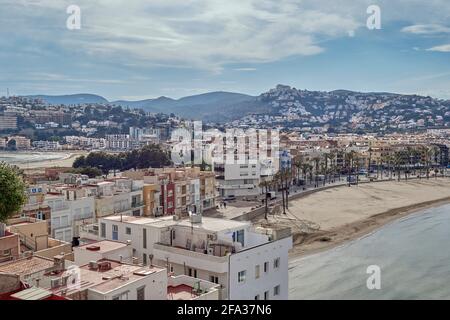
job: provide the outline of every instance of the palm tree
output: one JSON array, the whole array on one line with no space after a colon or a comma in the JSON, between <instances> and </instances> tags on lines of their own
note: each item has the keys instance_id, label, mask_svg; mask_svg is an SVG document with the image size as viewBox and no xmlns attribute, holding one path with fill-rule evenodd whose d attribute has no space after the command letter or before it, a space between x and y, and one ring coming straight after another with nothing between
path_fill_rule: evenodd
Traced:
<instances>
[{"instance_id":1,"label":"palm tree","mask_svg":"<svg viewBox=\"0 0 450 320\"><path fill-rule=\"evenodd\" d=\"M321 161L320 157L317 156L312 159L314 163L315 175L315 188L319 187L318 186L318 179L319 169L320 159Z\"/></svg>"},{"instance_id":2,"label":"palm tree","mask_svg":"<svg viewBox=\"0 0 450 320\"><path fill-rule=\"evenodd\" d=\"M405 159L405 155L404 151L396 151L394 154L394 158L393 160L395 168L397 172L397 178L399 182L401 179L401 169L405 162L404 159Z\"/></svg>"},{"instance_id":3,"label":"palm tree","mask_svg":"<svg viewBox=\"0 0 450 320\"><path fill-rule=\"evenodd\" d=\"M422 146L421 150L422 152L422 157L425 165L426 175L427 179L429 179L430 167L432 154L432 150L430 147L426 146Z\"/></svg>"},{"instance_id":4,"label":"palm tree","mask_svg":"<svg viewBox=\"0 0 450 320\"><path fill-rule=\"evenodd\" d=\"M369 178L370 176L371 165L372 157L372 152L373 150L369 141L369 148L368 150L369 154L368 165L366 177Z\"/></svg>"},{"instance_id":5,"label":"palm tree","mask_svg":"<svg viewBox=\"0 0 450 320\"><path fill-rule=\"evenodd\" d=\"M334 183L334 181L336 168L335 161L336 155L335 151L331 151L333 152L330 152L329 157L331 166L330 170L331 169L329 177L329 183L331 183L331 176Z\"/></svg>"},{"instance_id":6,"label":"palm tree","mask_svg":"<svg viewBox=\"0 0 450 320\"><path fill-rule=\"evenodd\" d=\"M307 177L310 165L307 163L303 163L301 166L303 177L303 179L306 186L307 183Z\"/></svg>"},{"instance_id":7,"label":"palm tree","mask_svg":"<svg viewBox=\"0 0 450 320\"><path fill-rule=\"evenodd\" d=\"M282 198L283 215L284 214L286 214L285 209L285 200L283 186L283 182L282 173L283 172L279 171L274 175L273 180L277 190L281 190Z\"/></svg>"},{"instance_id":8,"label":"palm tree","mask_svg":"<svg viewBox=\"0 0 450 320\"><path fill-rule=\"evenodd\" d=\"M294 165L296 168L297 184L298 186L299 184L300 176L300 172L302 168L304 162L302 157L297 157L299 158L294 161Z\"/></svg>"},{"instance_id":9,"label":"palm tree","mask_svg":"<svg viewBox=\"0 0 450 320\"><path fill-rule=\"evenodd\" d=\"M323 167L324 179L323 184L325 187L326 180L328 176L328 160L330 159L330 155L329 153L325 153L324 156L324 160Z\"/></svg>"},{"instance_id":10,"label":"palm tree","mask_svg":"<svg viewBox=\"0 0 450 320\"><path fill-rule=\"evenodd\" d=\"M351 185L351 175L353 168L353 163L355 155L355 151L352 150L352 151L345 153L345 162L347 167L348 173L348 187L352 186Z\"/></svg>"},{"instance_id":11,"label":"palm tree","mask_svg":"<svg viewBox=\"0 0 450 320\"><path fill-rule=\"evenodd\" d=\"M271 182L266 180L262 180L259 185L262 189L264 193L265 211L265 218L267 221L268 217L268 195L269 187L271 186Z\"/></svg>"}]
</instances>

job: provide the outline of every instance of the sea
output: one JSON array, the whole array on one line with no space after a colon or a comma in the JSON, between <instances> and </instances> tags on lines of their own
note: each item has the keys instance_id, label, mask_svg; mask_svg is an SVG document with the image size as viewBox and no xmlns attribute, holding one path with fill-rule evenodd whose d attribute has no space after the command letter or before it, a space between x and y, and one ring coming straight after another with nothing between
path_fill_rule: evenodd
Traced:
<instances>
[{"instance_id":1,"label":"sea","mask_svg":"<svg viewBox=\"0 0 450 320\"><path fill-rule=\"evenodd\" d=\"M289 299L445 299L450 299L450 205L445 205L424 210L407 216L393 222L364 237L326 251L290 260L289 265Z\"/></svg>"}]
</instances>

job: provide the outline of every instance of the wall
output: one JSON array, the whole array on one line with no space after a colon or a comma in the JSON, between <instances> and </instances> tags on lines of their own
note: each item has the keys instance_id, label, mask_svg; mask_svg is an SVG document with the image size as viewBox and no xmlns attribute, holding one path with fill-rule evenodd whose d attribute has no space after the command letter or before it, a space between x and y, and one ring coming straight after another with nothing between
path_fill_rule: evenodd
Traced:
<instances>
[{"instance_id":1,"label":"wall","mask_svg":"<svg viewBox=\"0 0 450 320\"><path fill-rule=\"evenodd\" d=\"M88 289L88 300L112 300L114 296L115 296L128 291L128 300L137 300L137 289L145 285L145 300L167 300L167 274L165 269L160 271L159 271L127 284L121 287L111 291L105 294L95 291L95 289Z\"/></svg>"},{"instance_id":2,"label":"wall","mask_svg":"<svg viewBox=\"0 0 450 320\"><path fill-rule=\"evenodd\" d=\"M173 276L168 278L168 285L171 286L187 285L193 288L200 282L200 287L202 291L207 291L192 300L218 300L220 292L220 285L207 281L203 281L196 278L191 277L183 275L178 276Z\"/></svg>"},{"instance_id":3,"label":"wall","mask_svg":"<svg viewBox=\"0 0 450 320\"><path fill-rule=\"evenodd\" d=\"M17 259L19 257L20 249L20 242L19 237L17 234L13 234L7 231L4 237L0 237L0 262L9 261L11 260L11 258ZM2 253L7 250L11 250L10 254L6 255Z\"/></svg>"},{"instance_id":4,"label":"wall","mask_svg":"<svg viewBox=\"0 0 450 320\"><path fill-rule=\"evenodd\" d=\"M239 252L230 256L229 285L229 299L254 300L256 295L259 294L260 299L264 299L264 292L269 290L269 299L288 299L288 252L292 247L292 238L288 237L280 240L275 241ZM246 277L244 282L238 283L238 272L246 270ZM260 264L260 276L257 280L255 277L255 266ZM280 292L278 296L274 296L274 287L280 284ZM278 268L274 270L274 260L280 257L280 263ZM264 270L264 262L269 262L269 270L266 274Z\"/></svg>"},{"instance_id":5,"label":"wall","mask_svg":"<svg viewBox=\"0 0 450 320\"><path fill-rule=\"evenodd\" d=\"M25 235L27 239L27 244L30 245L32 241L33 246L35 246L36 250L41 250L47 248L48 242L47 244L48 228L48 222L44 220L37 220L34 222L12 225L9 227L12 232L16 232L22 235ZM20 219L17 219L9 221L9 223L20 223Z\"/></svg>"},{"instance_id":6,"label":"wall","mask_svg":"<svg viewBox=\"0 0 450 320\"><path fill-rule=\"evenodd\" d=\"M87 264L91 261L97 261L101 259L108 259L118 261L120 261L120 256L122 256L123 261L131 262L132 252L132 246L126 246L113 250L104 253L96 251L87 250L85 245L83 248L75 247L73 248L75 259L74 258L75 264L80 266Z\"/></svg>"}]
</instances>

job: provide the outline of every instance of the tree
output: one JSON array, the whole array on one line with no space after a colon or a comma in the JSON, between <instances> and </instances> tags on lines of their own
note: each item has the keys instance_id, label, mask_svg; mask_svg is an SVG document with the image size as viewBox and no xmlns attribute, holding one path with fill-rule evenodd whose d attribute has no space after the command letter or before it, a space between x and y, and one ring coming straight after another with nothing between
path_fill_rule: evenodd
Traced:
<instances>
[{"instance_id":1,"label":"tree","mask_svg":"<svg viewBox=\"0 0 450 320\"><path fill-rule=\"evenodd\" d=\"M74 168L78 168L85 167L86 165L86 160L85 156L79 156L81 157L77 157L73 163L72 167Z\"/></svg>"},{"instance_id":2,"label":"tree","mask_svg":"<svg viewBox=\"0 0 450 320\"><path fill-rule=\"evenodd\" d=\"M267 221L268 217L268 190L271 184L271 182L266 180L264 180L260 182L259 186L261 187L264 194L265 212L265 218Z\"/></svg>"},{"instance_id":3,"label":"tree","mask_svg":"<svg viewBox=\"0 0 450 320\"><path fill-rule=\"evenodd\" d=\"M348 187L352 186L351 185L351 180L353 168L353 163L356 156L356 152L352 150L351 152L345 153L345 161L347 166L348 174L348 178L347 176L348 182Z\"/></svg>"},{"instance_id":4,"label":"tree","mask_svg":"<svg viewBox=\"0 0 450 320\"><path fill-rule=\"evenodd\" d=\"M26 201L25 185L17 167L9 165L0 161L0 223L4 223L16 213L18 212Z\"/></svg>"}]
</instances>

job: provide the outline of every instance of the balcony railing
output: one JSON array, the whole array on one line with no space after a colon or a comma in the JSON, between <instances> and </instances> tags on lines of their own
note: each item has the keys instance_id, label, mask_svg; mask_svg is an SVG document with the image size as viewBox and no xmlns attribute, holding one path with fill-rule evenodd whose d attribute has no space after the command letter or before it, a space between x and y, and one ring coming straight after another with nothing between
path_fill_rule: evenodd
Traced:
<instances>
[{"instance_id":1,"label":"balcony railing","mask_svg":"<svg viewBox=\"0 0 450 320\"><path fill-rule=\"evenodd\" d=\"M184 248L176 247L161 243L157 243L153 245L155 250L160 250L165 251L169 253L172 253L187 256L204 260L217 263L221 263L228 262L228 256L217 256L213 255L186 249Z\"/></svg>"}]
</instances>

